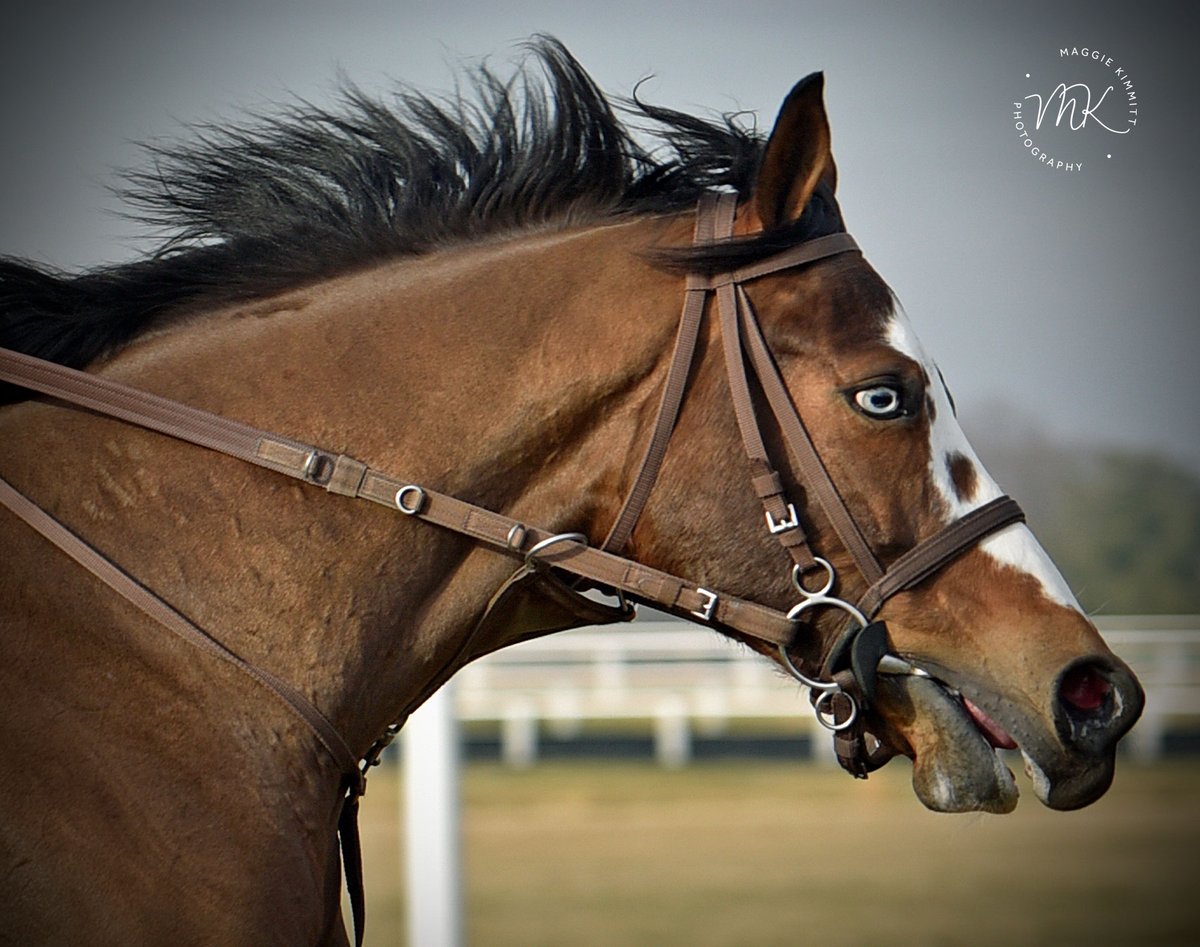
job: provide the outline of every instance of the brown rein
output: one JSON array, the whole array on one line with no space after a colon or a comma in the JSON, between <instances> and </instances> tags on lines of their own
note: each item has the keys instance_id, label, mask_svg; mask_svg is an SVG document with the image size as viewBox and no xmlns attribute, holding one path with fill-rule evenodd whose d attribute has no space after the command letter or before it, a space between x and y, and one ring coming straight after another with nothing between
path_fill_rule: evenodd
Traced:
<instances>
[{"instance_id":1,"label":"brown rein","mask_svg":"<svg viewBox=\"0 0 1200 947\"><path fill-rule=\"evenodd\" d=\"M1019 506L1007 496L991 501L922 542L885 570L875 557L817 454L775 365L741 283L858 248L849 234L836 234L809 241L741 270L712 277L690 276L674 352L652 436L626 502L601 548L591 548L579 534L556 534L379 471L354 458L246 425L97 376L0 348L0 379L67 403L196 444L349 497L365 499L459 533L534 566L551 566L599 587L712 626L729 629L773 645L801 681L841 692L843 684L813 682L796 672L787 653L801 623L797 616L807 605L836 605L869 621L890 596L914 586L996 530L1024 519ZM709 295L717 296L726 363L738 423L753 470L752 482L764 506L768 530L778 537L794 562L796 584L805 600L788 614L678 578L617 554L625 546L653 487L683 400ZM363 909L356 815L366 767L375 762L396 728L370 748L362 765L330 722L310 701L273 675L239 658L0 478L0 503L128 600L194 646L229 663L264 686L311 731L345 776L345 802L338 822L358 944L362 943ZM764 445L746 373L747 358L778 424L801 480L813 493L870 588L856 606L804 588L799 579L818 567L828 570L828 589L834 584L833 567L812 552L799 518ZM696 242L705 244L730 234L737 195L713 193L702 199L697 218Z\"/></svg>"}]
</instances>

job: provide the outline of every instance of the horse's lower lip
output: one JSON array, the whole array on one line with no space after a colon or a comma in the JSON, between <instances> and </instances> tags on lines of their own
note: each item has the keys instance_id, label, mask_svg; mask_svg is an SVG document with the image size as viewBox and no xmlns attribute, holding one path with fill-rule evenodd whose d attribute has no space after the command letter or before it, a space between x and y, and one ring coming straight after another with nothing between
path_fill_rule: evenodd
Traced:
<instances>
[{"instance_id":1,"label":"horse's lower lip","mask_svg":"<svg viewBox=\"0 0 1200 947\"><path fill-rule=\"evenodd\" d=\"M1015 750L1019 748L1016 740L995 720L976 704L954 687L915 664L905 662L912 673L931 679L965 711L965 715L993 749Z\"/></svg>"},{"instance_id":2,"label":"horse's lower lip","mask_svg":"<svg viewBox=\"0 0 1200 947\"><path fill-rule=\"evenodd\" d=\"M995 721L969 699L963 696L963 703L972 721L988 741L995 748L1012 750L1018 748L1016 741Z\"/></svg>"},{"instance_id":3,"label":"horse's lower lip","mask_svg":"<svg viewBox=\"0 0 1200 947\"><path fill-rule=\"evenodd\" d=\"M1012 774L955 689L927 675L880 676L877 710L906 743L905 753L913 759L913 788L921 802L932 810L946 812L983 811L998 813L1011 811L1016 805L1018 793Z\"/></svg>"}]
</instances>

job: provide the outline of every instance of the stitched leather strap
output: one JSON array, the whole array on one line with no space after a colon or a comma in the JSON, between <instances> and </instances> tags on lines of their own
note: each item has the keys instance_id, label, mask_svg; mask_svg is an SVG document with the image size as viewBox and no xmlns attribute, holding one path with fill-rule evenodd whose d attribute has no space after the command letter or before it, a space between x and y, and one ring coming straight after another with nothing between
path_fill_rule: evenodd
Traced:
<instances>
[{"instance_id":1,"label":"stitched leather strap","mask_svg":"<svg viewBox=\"0 0 1200 947\"><path fill-rule=\"evenodd\" d=\"M689 282L685 290L685 301L667 378L661 398L652 435L630 490L619 514L600 548L608 552L619 553L625 548L656 481L672 434L676 425L692 367L708 295L708 289ZM702 212L697 215L695 243L707 243L713 239L713 217ZM712 200L707 193L702 200Z\"/></svg>"},{"instance_id":2,"label":"stitched leather strap","mask_svg":"<svg viewBox=\"0 0 1200 947\"><path fill-rule=\"evenodd\" d=\"M746 373L745 358L747 353L805 487L812 491L867 582L874 583L884 572L837 490L797 412L767 346L742 282L856 249L857 245L848 234L836 234L810 241L742 270L710 278L707 282L715 289L721 320L724 353L734 408L745 447L758 481L765 476L776 483L780 482L765 448ZM793 505L787 504L780 490L762 496L769 527L803 571L816 564ZM713 213L717 238L731 236L737 195L722 195Z\"/></svg>"},{"instance_id":3,"label":"stitched leather strap","mask_svg":"<svg viewBox=\"0 0 1200 947\"><path fill-rule=\"evenodd\" d=\"M783 384L762 340L747 297L740 289L740 283L859 248L850 235L842 233L817 238L740 269L712 276L690 275L687 282L684 308L675 348L651 438L631 490L602 548L617 553L626 545L657 477L681 407L709 292L716 292L720 312L722 341L735 415L753 471L752 482L763 504L768 525L801 570L811 569L816 562L802 525L765 448L746 373L741 322L748 319L761 351L750 350L760 382L772 389L767 392L806 484L811 484L835 528L869 582L874 582L883 572L833 484L793 407ZM735 193L708 191L699 202L694 240L698 245L730 237L738 200Z\"/></svg>"},{"instance_id":4,"label":"stitched leather strap","mask_svg":"<svg viewBox=\"0 0 1200 947\"><path fill-rule=\"evenodd\" d=\"M322 713L292 687L269 672L244 660L131 577L112 562L14 488L0 477L0 502L26 523L128 601L194 647L229 664L261 685L308 728L355 787L359 787L361 778L356 757L339 733Z\"/></svg>"},{"instance_id":5,"label":"stitched leather strap","mask_svg":"<svg viewBox=\"0 0 1200 947\"><path fill-rule=\"evenodd\" d=\"M870 620L891 596L915 586L991 534L1008 526L1025 520L1025 514L1019 505L1009 497L1002 495L965 515L907 552L894 562L885 575L876 580L859 601L858 607Z\"/></svg>"},{"instance_id":6,"label":"stitched leather strap","mask_svg":"<svg viewBox=\"0 0 1200 947\"><path fill-rule=\"evenodd\" d=\"M713 591L613 554L625 546L654 484L684 397L709 291L718 297L727 367L739 426L754 469L752 481L772 524L795 520L776 532L795 563L804 568L814 560L801 526L785 499L782 480L771 464L760 433L746 371L747 354L805 486L812 491L870 586L859 607L871 617L892 594L915 586L989 534L1024 518L1017 504L1005 496L982 507L919 544L884 572L829 476L779 374L741 283L858 247L849 234L835 234L809 241L754 264L712 277L689 275L684 311L652 436L626 502L600 550L575 542L558 541L539 558L576 575L692 619L724 627L784 648L789 647L798 624L776 610ZM339 455L92 375L0 348L0 379L93 411L169 435L326 488L333 494L367 499L471 537L512 555L524 555L555 535L427 488L378 473L356 458ZM232 664L268 689L308 727L348 779L339 828L358 945L363 941L363 902L356 806L364 781L356 757L322 713L288 685L228 650L0 479L0 501L131 602L195 646ZM730 235L737 195L708 195L701 201L696 228L697 243Z\"/></svg>"},{"instance_id":7,"label":"stitched leather strap","mask_svg":"<svg viewBox=\"0 0 1200 947\"><path fill-rule=\"evenodd\" d=\"M789 452L797 466L800 481L814 494L842 543L851 555L859 571L868 583L875 583L883 574L883 570L833 482L792 402L789 392L776 367L744 291L737 287L736 292L740 294L740 319L752 363L772 411L779 425Z\"/></svg>"},{"instance_id":8,"label":"stitched leather strap","mask_svg":"<svg viewBox=\"0 0 1200 947\"><path fill-rule=\"evenodd\" d=\"M0 348L0 379L214 450L345 495L363 498L464 534L511 555L521 556L554 533L371 469L361 461L270 433L100 377ZM735 597L714 593L684 579L584 545L562 543L543 558L588 580L623 592L671 612L716 625L722 625L776 645L789 643L797 625L782 613ZM509 540L518 528L523 540L515 547ZM397 494L407 489L403 507L398 506ZM421 500L414 508L410 505L419 494Z\"/></svg>"}]
</instances>

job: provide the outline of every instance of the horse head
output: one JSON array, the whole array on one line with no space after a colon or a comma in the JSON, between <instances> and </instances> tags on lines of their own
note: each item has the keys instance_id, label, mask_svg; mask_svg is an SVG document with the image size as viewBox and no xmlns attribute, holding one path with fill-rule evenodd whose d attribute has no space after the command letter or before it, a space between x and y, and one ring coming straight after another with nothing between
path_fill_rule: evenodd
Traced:
<instances>
[{"instance_id":1,"label":"horse head","mask_svg":"<svg viewBox=\"0 0 1200 947\"><path fill-rule=\"evenodd\" d=\"M984 537L923 580L887 598L875 617L886 626L886 648L908 673L881 674L866 724L883 754L901 753L912 758L914 791L930 809L1008 811L1016 805L1017 785L997 750L1019 748L1038 799L1054 809L1072 809L1095 801L1112 782L1116 742L1138 719L1144 696L1130 669L1109 650L1029 528L1016 521ZM942 373L924 351L896 297L859 253L839 254L746 281L743 288L803 425L846 508L883 569L928 538L1003 495L964 436ZM763 524L741 451L733 447L739 438L719 357L701 357L658 484L632 537L633 556L785 611L798 602L791 564ZM801 81L786 99L764 150L752 193L741 195L730 239L676 253L671 265L715 273L803 234L842 229L834 195L837 179L819 74ZM871 584L794 458L779 472L810 546L828 563L839 604L859 601ZM789 654L745 639L783 664L825 665L847 620L844 608L804 609L804 624ZM778 429L766 429L766 453L782 459L789 451ZM711 325L701 350L719 347L718 331Z\"/></svg>"}]
</instances>

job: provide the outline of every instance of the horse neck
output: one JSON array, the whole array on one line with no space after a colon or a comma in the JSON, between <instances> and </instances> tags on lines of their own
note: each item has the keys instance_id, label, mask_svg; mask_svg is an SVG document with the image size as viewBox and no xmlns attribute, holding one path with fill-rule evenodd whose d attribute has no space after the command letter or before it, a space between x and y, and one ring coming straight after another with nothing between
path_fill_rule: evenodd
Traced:
<instances>
[{"instance_id":1,"label":"horse neck","mask_svg":"<svg viewBox=\"0 0 1200 947\"><path fill-rule=\"evenodd\" d=\"M551 529L583 530L596 539L615 514L629 460L640 442L657 378L669 351L679 286L630 253L660 227L643 222L494 243L392 264L202 316L133 345L103 370L131 384L357 458L379 469ZM84 484L85 504L49 503L138 578L235 650L308 693L359 750L458 666L496 643L465 642L490 597L516 565L459 537L368 504L337 497L208 452L76 414L35 455L65 458L59 482Z\"/></svg>"}]
</instances>

